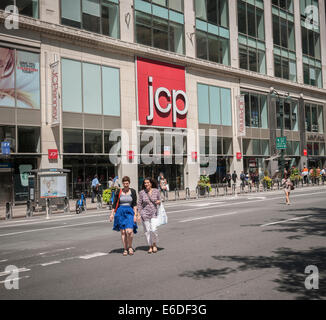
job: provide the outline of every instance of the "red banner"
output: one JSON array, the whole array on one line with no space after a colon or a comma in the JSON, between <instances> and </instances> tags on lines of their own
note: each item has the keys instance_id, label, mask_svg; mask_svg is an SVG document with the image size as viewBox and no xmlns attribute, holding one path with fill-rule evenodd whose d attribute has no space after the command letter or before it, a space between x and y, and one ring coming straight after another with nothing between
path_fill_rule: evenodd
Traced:
<instances>
[{"instance_id":1,"label":"red banner","mask_svg":"<svg viewBox=\"0 0 326 320\"><path fill-rule=\"evenodd\" d=\"M50 160L54 160L58 159L58 150L56 149L48 149L48 159Z\"/></svg>"}]
</instances>

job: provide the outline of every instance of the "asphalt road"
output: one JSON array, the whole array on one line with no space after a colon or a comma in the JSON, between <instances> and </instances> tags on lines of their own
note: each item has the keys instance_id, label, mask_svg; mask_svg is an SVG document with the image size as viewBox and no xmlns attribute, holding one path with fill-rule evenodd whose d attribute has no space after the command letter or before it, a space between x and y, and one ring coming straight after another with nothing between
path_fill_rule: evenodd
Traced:
<instances>
[{"instance_id":1,"label":"asphalt road","mask_svg":"<svg viewBox=\"0 0 326 320\"><path fill-rule=\"evenodd\" d=\"M206 299L326 299L326 211L325 207L326 189L317 187L294 191L291 205L286 207L283 192L256 194L227 199L223 198L166 204L169 223L159 229L159 253L148 255L142 225L134 238L135 256L122 257L120 234L112 230L112 223L108 223L108 212L88 213L84 215L58 215L47 221L44 217L5 222L0 222L0 299L110 299L114 300L145 299L199 300ZM305 268L311 265L318 267L318 289L307 290L305 286ZM6 287L14 277L18 281L19 289L8 290ZM20 269L18 275L5 271L10 264Z\"/></svg>"}]
</instances>

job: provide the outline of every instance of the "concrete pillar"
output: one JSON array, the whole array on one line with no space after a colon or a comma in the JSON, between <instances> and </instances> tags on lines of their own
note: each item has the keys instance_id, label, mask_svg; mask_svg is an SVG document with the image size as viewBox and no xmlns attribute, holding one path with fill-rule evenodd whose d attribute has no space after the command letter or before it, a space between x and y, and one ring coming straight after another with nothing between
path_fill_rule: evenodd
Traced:
<instances>
[{"instance_id":1,"label":"concrete pillar","mask_svg":"<svg viewBox=\"0 0 326 320\"><path fill-rule=\"evenodd\" d=\"M241 171L243 171L243 157L242 160L237 160L236 154L239 152L243 153L241 144L242 140L241 138L237 136L238 132L238 107L237 98L240 94L240 86L231 89L231 93L232 97L231 96L232 106L232 115L233 143L233 160L231 164L230 172L232 173L236 171L238 175L239 178Z\"/></svg>"},{"instance_id":2,"label":"concrete pillar","mask_svg":"<svg viewBox=\"0 0 326 320\"><path fill-rule=\"evenodd\" d=\"M303 59L302 46L301 25L300 1L294 1L294 16L295 30L296 50L296 55L297 77L297 81L300 85L304 83L303 72Z\"/></svg>"},{"instance_id":3,"label":"concrete pillar","mask_svg":"<svg viewBox=\"0 0 326 320\"><path fill-rule=\"evenodd\" d=\"M184 27L185 25L185 52L186 56L192 57L196 57L196 47L195 26L195 13L194 2L192 1L184 1L184 16L185 22Z\"/></svg>"},{"instance_id":4,"label":"concrete pillar","mask_svg":"<svg viewBox=\"0 0 326 320\"><path fill-rule=\"evenodd\" d=\"M133 0L123 0L125 1L120 1L120 36L121 40L126 41L132 43L134 42L134 15L132 6L133 4Z\"/></svg>"},{"instance_id":5,"label":"concrete pillar","mask_svg":"<svg viewBox=\"0 0 326 320\"><path fill-rule=\"evenodd\" d=\"M325 7L326 5L324 0L319 0L319 8L320 16L319 14L320 20L320 30L321 50L322 68L323 84L323 88L326 89L326 14Z\"/></svg>"},{"instance_id":6,"label":"concrete pillar","mask_svg":"<svg viewBox=\"0 0 326 320\"><path fill-rule=\"evenodd\" d=\"M41 0L39 1L40 9L39 7L40 16L40 20L56 24L60 24L61 20L60 13L60 0L54 0L50 1L46 0Z\"/></svg>"},{"instance_id":7,"label":"concrete pillar","mask_svg":"<svg viewBox=\"0 0 326 320\"><path fill-rule=\"evenodd\" d=\"M273 45L273 41L272 32L273 28L272 23L272 17L271 0L264 0L264 8L265 30L265 37L266 53L267 75L272 76L274 76L274 62Z\"/></svg>"},{"instance_id":8,"label":"concrete pillar","mask_svg":"<svg viewBox=\"0 0 326 320\"><path fill-rule=\"evenodd\" d=\"M229 1L229 18L230 44L230 45L231 66L235 68L239 68L239 54L238 35L238 26L237 22L238 18L237 13L237 1Z\"/></svg>"}]
</instances>

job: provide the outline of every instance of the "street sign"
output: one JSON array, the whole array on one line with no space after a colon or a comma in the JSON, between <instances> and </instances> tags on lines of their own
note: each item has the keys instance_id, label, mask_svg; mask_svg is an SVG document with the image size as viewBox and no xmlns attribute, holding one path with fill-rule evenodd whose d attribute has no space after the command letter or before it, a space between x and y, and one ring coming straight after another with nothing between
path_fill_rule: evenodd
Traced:
<instances>
[{"instance_id":1,"label":"street sign","mask_svg":"<svg viewBox=\"0 0 326 320\"><path fill-rule=\"evenodd\" d=\"M2 155L10 155L10 142L1 142L1 145Z\"/></svg>"},{"instance_id":2,"label":"street sign","mask_svg":"<svg viewBox=\"0 0 326 320\"><path fill-rule=\"evenodd\" d=\"M285 137L277 137L276 140L276 147L278 150L282 149L286 149L287 147L287 138Z\"/></svg>"}]
</instances>

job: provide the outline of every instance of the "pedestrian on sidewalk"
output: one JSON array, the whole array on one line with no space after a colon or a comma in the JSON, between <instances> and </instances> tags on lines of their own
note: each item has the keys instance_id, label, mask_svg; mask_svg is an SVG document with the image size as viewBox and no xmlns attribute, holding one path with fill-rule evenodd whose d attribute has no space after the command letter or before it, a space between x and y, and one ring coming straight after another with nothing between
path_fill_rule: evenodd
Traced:
<instances>
[{"instance_id":1,"label":"pedestrian on sidewalk","mask_svg":"<svg viewBox=\"0 0 326 320\"><path fill-rule=\"evenodd\" d=\"M294 191L294 186L291 180L289 175L285 175L282 181L282 185L284 189L286 198L286 204L289 205L290 205L290 193L293 189Z\"/></svg>"},{"instance_id":2,"label":"pedestrian on sidewalk","mask_svg":"<svg viewBox=\"0 0 326 320\"><path fill-rule=\"evenodd\" d=\"M142 185L142 190L140 191L137 206L138 210L140 214L146 238L147 243L149 247L148 254L155 253L159 250L157 249L158 237L157 227L154 220L157 216L158 211L158 207L161 202L160 193L157 187L157 183L151 178L145 178Z\"/></svg>"},{"instance_id":3,"label":"pedestrian on sidewalk","mask_svg":"<svg viewBox=\"0 0 326 320\"><path fill-rule=\"evenodd\" d=\"M92 194L92 198L91 202L94 203L94 199L97 195L99 191L99 189L100 183L98 179L98 175L96 174L93 179L91 184Z\"/></svg>"},{"instance_id":4,"label":"pedestrian on sidewalk","mask_svg":"<svg viewBox=\"0 0 326 320\"><path fill-rule=\"evenodd\" d=\"M163 172L160 177L159 188L163 194L164 198L164 202L167 197L167 192L169 191L169 187L166 179L163 174Z\"/></svg>"},{"instance_id":5,"label":"pedestrian on sidewalk","mask_svg":"<svg viewBox=\"0 0 326 320\"><path fill-rule=\"evenodd\" d=\"M134 251L132 247L133 237L137 232L137 215L139 220L139 215L137 209L137 194L135 190L130 187L130 178L126 176L122 178L123 188L117 192L114 200L112 212L110 216L110 222L112 222L114 217L114 223L113 230L121 232L121 236L124 249L123 254L125 256L134 254Z\"/></svg>"}]
</instances>

